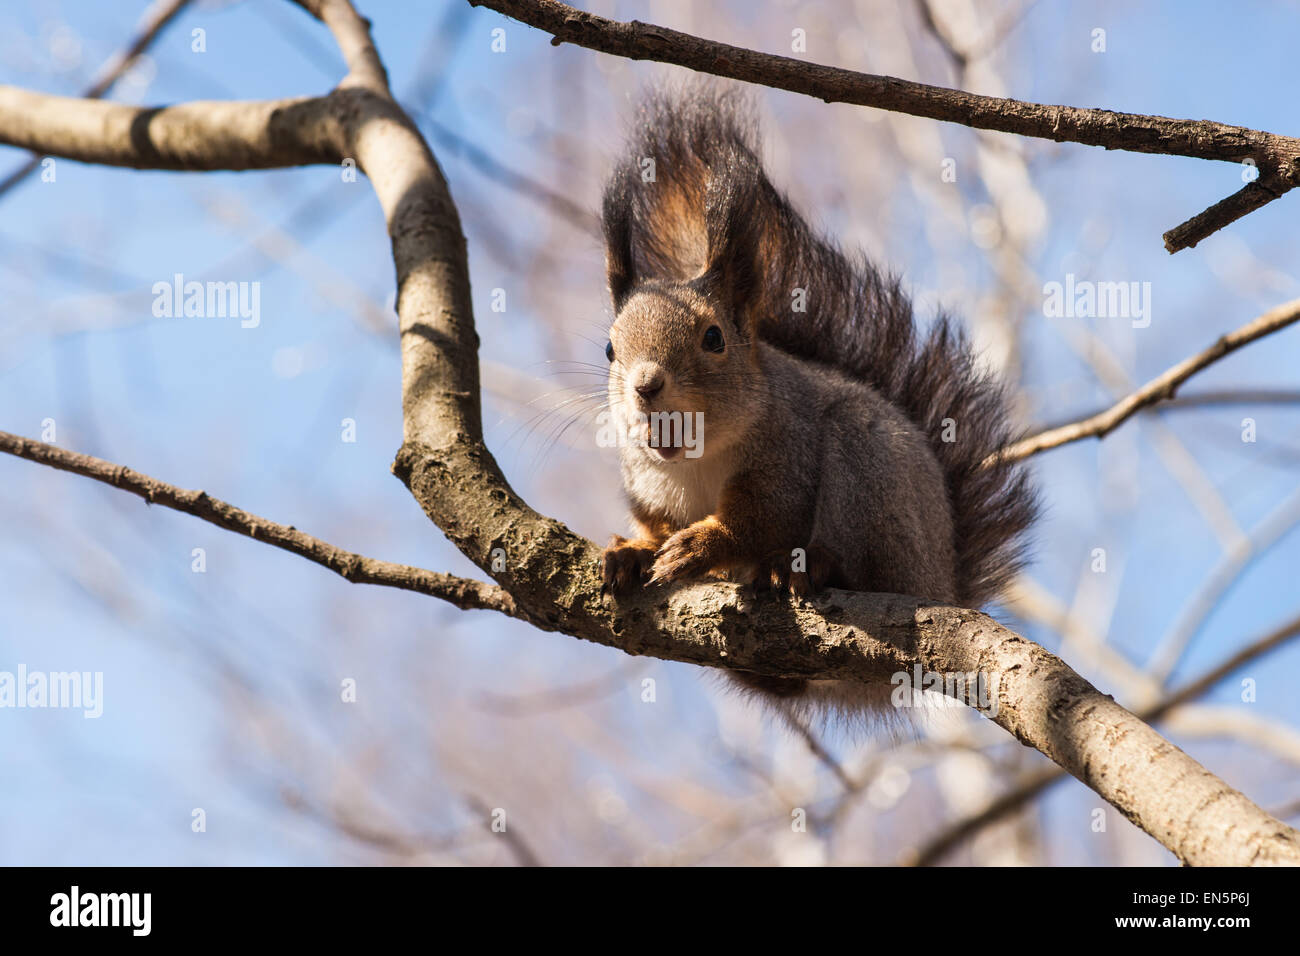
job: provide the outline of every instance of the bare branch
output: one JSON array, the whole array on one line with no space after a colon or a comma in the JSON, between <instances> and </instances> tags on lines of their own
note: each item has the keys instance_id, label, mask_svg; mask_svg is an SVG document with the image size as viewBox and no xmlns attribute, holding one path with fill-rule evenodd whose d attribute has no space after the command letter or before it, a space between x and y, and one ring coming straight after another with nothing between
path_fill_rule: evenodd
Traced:
<instances>
[{"instance_id":1,"label":"bare branch","mask_svg":"<svg viewBox=\"0 0 1300 956\"><path fill-rule=\"evenodd\" d=\"M811 753L836 777L846 794L855 793L863 787L865 783L853 779L839 761L828 751L807 721L788 705L777 705L789 729L803 740Z\"/></svg>"},{"instance_id":2,"label":"bare branch","mask_svg":"<svg viewBox=\"0 0 1300 956\"><path fill-rule=\"evenodd\" d=\"M352 4L346 0L294 0L329 28L349 70L348 76L340 83L340 87L359 86L381 96L389 95L387 73L371 39L368 20L360 16Z\"/></svg>"},{"instance_id":3,"label":"bare branch","mask_svg":"<svg viewBox=\"0 0 1300 956\"><path fill-rule=\"evenodd\" d=\"M698 71L838 102L884 109L999 132L1135 152L1183 156L1240 163L1249 158L1259 167L1259 181L1165 234L1165 244L1171 253L1195 244L1206 236L1300 184L1300 139L1204 120L1190 120L1036 103L980 95L884 76L867 74L737 47L640 21L620 22L584 12L554 0L470 0L553 35L552 43L569 42L597 51L637 60L654 60Z\"/></svg>"},{"instance_id":4,"label":"bare branch","mask_svg":"<svg viewBox=\"0 0 1300 956\"><path fill-rule=\"evenodd\" d=\"M1261 751L1289 764L1294 768L1300 768L1300 732L1284 723L1249 709L1230 705L1185 705L1171 712L1165 719L1170 730L1180 735L1201 738L1228 738L1242 746Z\"/></svg>"},{"instance_id":5,"label":"bare branch","mask_svg":"<svg viewBox=\"0 0 1300 956\"><path fill-rule=\"evenodd\" d=\"M1161 402L1158 407L1162 411L1197 409L1219 406L1237 406L1300 405L1300 389L1240 387L1199 392L1195 394L1178 396ZM1082 419L1072 417L1067 419L1041 425L1038 430L1044 431L1069 425ZM1105 412L1107 408L1100 408L1085 417L1092 417Z\"/></svg>"},{"instance_id":6,"label":"bare branch","mask_svg":"<svg viewBox=\"0 0 1300 956\"><path fill-rule=\"evenodd\" d=\"M583 234L592 235L599 230L599 221L593 212L543 183L508 167L483 148L436 121L430 116L425 116L425 122L439 144L447 146L453 154L463 155L470 160L476 171L529 199L544 205Z\"/></svg>"},{"instance_id":7,"label":"bare branch","mask_svg":"<svg viewBox=\"0 0 1300 956\"><path fill-rule=\"evenodd\" d=\"M504 841L521 866L528 867L537 867L542 865L541 861L528 843L519 833L517 827L508 826L497 833ZM471 811L480 817L485 825L491 825L493 810L478 797L472 794L465 794L464 799Z\"/></svg>"},{"instance_id":8,"label":"bare branch","mask_svg":"<svg viewBox=\"0 0 1300 956\"><path fill-rule=\"evenodd\" d=\"M140 169L195 170L244 170L339 162L337 122L332 115L330 98L292 99L264 102L196 102L161 108L141 108L122 104L56 96L0 85L0 142L84 162Z\"/></svg>"},{"instance_id":9,"label":"bare branch","mask_svg":"<svg viewBox=\"0 0 1300 956\"><path fill-rule=\"evenodd\" d=\"M136 36L125 48L104 64L95 80L83 91L82 96L88 99L97 99L107 93L174 18L179 15L192 0L157 0L154 5L147 9L138 24ZM23 165L0 181L0 196L2 196L40 166L41 156L34 155Z\"/></svg>"},{"instance_id":10,"label":"bare branch","mask_svg":"<svg viewBox=\"0 0 1300 956\"><path fill-rule=\"evenodd\" d=\"M1228 548L1179 613L1168 633L1159 641L1147 661L1146 672L1157 685L1167 683L1213 610L1248 568L1300 524L1300 491L1295 491L1264 517L1232 547Z\"/></svg>"},{"instance_id":11,"label":"bare branch","mask_svg":"<svg viewBox=\"0 0 1300 956\"><path fill-rule=\"evenodd\" d=\"M609 673L599 678L547 689L529 694L505 695L487 691L480 691L476 705L482 709L505 717L534 717L540 714L589 704L626 688L633 679L645 670L645 662L632 660L621 664Z\"/></svg>"},{"instance_id":12,"label":"bare branch","mask_svg":"<svg viewBox=\"0 0 1300 956\"><path fill-rule=\"evenodd\" d=\"M1177 364L1106 410L1081 421L1042 432L1012 444L984 461L986 467L999 460L1021 460L1039 452L1090 437L1104 437L1129 418L1146 407L1173 398L1181 385L1195 374L1247 344L1286 327L1300 319L1300 298L1278 306L1232 332L1220 337L1213 345Z\"/></svg>"},{"instance_id":13,"label":"bare branch","mask_svg":"<svg viewBox=\"0 0 1300 956\"><path fill-rule=\"evenodd\" d=\"M1196 245L1202 240L1279 197L1295 185L1270 170L1237 192L1213 205L1204 211L1163 234L1162 238L1166 249L1171 254Z\"/></svg>"},{"instance_id":14,"label":"bare branch","mask_svg":"<svg viewBox=\"0 0 1300 956\"><path fill-rule=\"evenodd\" d=\"M1015 788L1001 795L980 811L951 825L910 853L906 861L911 865L926 866L934 864L972 836L1017 810L1067 776L1060 769L1050 767L1034 771ZM1249 644L1200 676L1152 706L1139 711L1139 717L1148 722L1156 722L1180 706L1201 696L1244 665L1282 646L1300 634L1300 617Z\"/></svg>"},{"instance_id":15,"label":"bare branch","mask_svg":"<svg viewBox=\"0 0 1300 956\"><path fill-rule=\"evenodd\" d=\"M203 492L181 489L120 465L0 431L0 451L100 481L139 496L146 501L198 517L224 529L278 547L326 567L353 583L373 584L414 591L442 599L462 609L489 609L528 620L508 594L498 587L473 580L361 556L329 544L293 528L249 513Z\"/></svg>"}]
</instances>

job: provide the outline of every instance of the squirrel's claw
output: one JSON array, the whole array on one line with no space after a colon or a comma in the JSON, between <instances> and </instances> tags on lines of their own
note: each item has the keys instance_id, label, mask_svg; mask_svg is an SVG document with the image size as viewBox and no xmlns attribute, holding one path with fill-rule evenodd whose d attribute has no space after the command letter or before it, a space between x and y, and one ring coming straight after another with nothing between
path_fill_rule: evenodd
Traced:
<instances>
[{"instance_id":1,"label":"squirrel's claw","mask_svg":"<svg viewBox=\"0 0 1300 956\"><path fill-rule=\"evenodd\" d=\"M651 548L629 541L621 536L614 535L602 555L602 579L605 590L614 594L627 594L641 584L654 561L655 551Z\"/></svg>"},{"instance_id":2,"label":"squirrel's claw","mask_svg":"<svg viewBox=\"0 0 1300 956\"><path fill-rule=\"evenodd\" d=\"M769 590L776 592L785 592L802 599L821 591L835 572L836 563L832 553L817 545L810 545L799 560L789 551L776 551L769 554L759 565L753 584L756 591Z\"/></svg>"}]
</instances>

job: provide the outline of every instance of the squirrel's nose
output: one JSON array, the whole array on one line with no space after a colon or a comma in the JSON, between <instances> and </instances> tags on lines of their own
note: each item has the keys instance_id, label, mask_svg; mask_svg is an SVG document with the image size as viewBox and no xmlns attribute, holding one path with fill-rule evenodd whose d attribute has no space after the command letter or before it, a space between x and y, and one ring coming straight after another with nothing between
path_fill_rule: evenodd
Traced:
<instances>
[{"instance_id":1,"label":"squirrel's nose","mask_svg":"<svg viewBox=\"0 0 1300 956\"><path fill-rule=\"evenodd\" d=\"M664 378L662 373L654 373L634 385L635 390L643 399L648 401L652 399L662 391L664 383Z\"/></svg>"}]
</instances>

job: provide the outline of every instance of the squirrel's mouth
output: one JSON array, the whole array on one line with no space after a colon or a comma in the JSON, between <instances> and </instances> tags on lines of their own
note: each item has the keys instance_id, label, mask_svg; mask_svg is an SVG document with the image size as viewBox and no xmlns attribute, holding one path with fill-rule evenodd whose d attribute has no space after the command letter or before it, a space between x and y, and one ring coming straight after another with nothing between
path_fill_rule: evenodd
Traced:
<instances>
[{"instance_id":1,"label":"squirrel's mouth","mask_svg":"<svg viewBox=\"0 0 1300 956\"><path fill-rule=\"evenodd\" d=\"M685 448L684 438L679 429L675 432L670 421L649 422L645 428L644 439L646 448L653 459L664 461L673 461L681 457Z\"/></svg>"}]
</instances>

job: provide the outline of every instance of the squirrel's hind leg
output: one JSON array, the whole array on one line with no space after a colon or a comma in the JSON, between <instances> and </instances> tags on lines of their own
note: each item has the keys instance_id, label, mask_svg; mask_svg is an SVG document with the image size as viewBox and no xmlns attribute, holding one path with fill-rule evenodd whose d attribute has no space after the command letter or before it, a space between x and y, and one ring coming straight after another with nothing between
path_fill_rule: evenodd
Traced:
<instances>
[{"instance_id":1,"label":"squirrel's hind leg","mask_svg":"<svg viewBox=\"0 0 1300 956\"><path fill-rule=\"evenodd\" d=\"M831 550L813 542L805 548L795 548L772 552L759 564L753 579L753 585L756 591L770 590L777 592L788 592L797 597L802 598L819 592L827 586L842 586L838 560Z\"/></svg>"}]
</instances>

